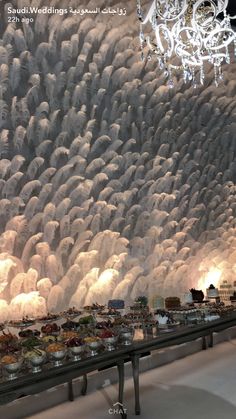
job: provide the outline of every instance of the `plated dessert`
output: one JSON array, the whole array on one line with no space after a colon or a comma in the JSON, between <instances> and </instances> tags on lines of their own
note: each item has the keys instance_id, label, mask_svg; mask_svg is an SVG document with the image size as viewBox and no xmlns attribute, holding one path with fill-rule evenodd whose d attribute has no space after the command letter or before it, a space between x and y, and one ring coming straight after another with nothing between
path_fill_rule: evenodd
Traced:
<instances>
[{"instance_id":1,"label":"plated dessert","mask_svg":"<svg viewBox=\"0 0 236 419\"><path fill-rule=\"evenodd\" d=\"M74 318L82 314L82 311L79 310L74 307L70 308L62 313L62 316L68 318Z\"/></svg>"},{"instance_id":2,"label":"plated dessert","mask_svg":"<svg viewBox=\"0 0 236 419\"><path fill-rule=\"evenodd\" d=\"M30 326L34 325L35 321L35 319L30 319L27 317L25 317L20 320L13 320L8 322L8 326L10 327L19 328L31 327Z\"/></svg>"},{"instance_id":3,"label":"plated dessert","mask_svg":"<svg viewBox=\"0 0 236 419\"><path fill-rule=\"evenodd\" d=\"M68 320L60 326L64 330L79 330L80 323L79 322L71 321L73 320Z\"/></svg>"},{"instance_id":4,"label":"plated dessert","mask_svg":"<svg viewBox=\"0 0 236 419\"><path fill-rule=\"evenodd\" d=\"M35 329L34 330L30 329L25 329L27 330L22 330L18 333L20 338L26 338L36 336L40 336L40 331Z\"/></svg>"},{"instance_id":5,"label":"plated dessert","mask_svg":"<svg viewBox=\"0 0 236 419\"><path fill-rule=\"evenodd\" d=\"M61 343L57 342L56 342L48 345L46 349L47 353L49 354L54 364L54 366L59 366L63 365L63 362L65 358L67 353L67 349L65 345Z\"/></svg>"},{"instance_id":6,"label":"plated dessert","mask_svg":"<svg viewBox=\"0 0 236 419\"><path fill-rule=\"evenodd\" d=\"M46 316L41 317L36 320L39 322L48 323L58 321L61 317L61 315L59 314L48 313Z\"/></svg>"},{"instance_id":7,"label":"plated dessert","mask_svg":"<svg viewBox=\"0 0 236 419\"><path fill-rule=\"evenodd\" d=\"M60 326L59 326L55 323L50 323L52 324L47 324L41 327L41 331L43 334L50 335L58 335L60 331Z\"/></svg>"},{"instance_id":8,"label":"plated dessert","mask_svg":"<svg viewBox=\"0 0 236 419\"><path fill-rule=\"evenodd\" d=\"M72 337L65 341L65 344L67 347L68 348L73 360L76 361L80 360L83 352L85 351L85 343L83 339L79 337Z\"/></svg>"},{"instance_id":9,"label":"plated dessert","mask_svg":"<svg viewBox=\"0 0 236 419\"><path fill-rule=\"evenodd\" d=\"M105 305L101 305L97 303L94 303L91 305L84 306L84 310L88 311L89 312L97 311L101 311L105 309Z\"/></svg>"},{"instance_id":10,"label":"plated dessert","mask_svg":"<svg viewBox=\"0 0 236 419\"><path fill-rule=\"evenodd\" d=\"M162 328L163 327L167 327L175 325L176 323L173 317L173 315L166 310L156 310L154 313L154 319L156 320L158 327Z\"/></svg>"},{"instance_id":11,"label":"plated dessert","mask_svg":"<svg viewBox=\"0 0 236 419\"><path fill-rule=\"evenodd\" d=\"M4 370L7 374L7 379L9 380L13 380L17 378L17 374L21 367L23 363L23 358L19 356L13 355L6 355L1 358L1 363Z\"/></svg>"},{"instance_id":12,"label":"plated dessert","mask_svg":"<svg viewBox=\"0 0 236 419\"><path fill-rule=\"evenodd\" d=\"M108 316L113 317L117 317L121 316L120 312L118 310L111 308L110 307L107 311L103 311L100 313L98 314L101 316L110 317Z\"/></svg>"}]
</instances>

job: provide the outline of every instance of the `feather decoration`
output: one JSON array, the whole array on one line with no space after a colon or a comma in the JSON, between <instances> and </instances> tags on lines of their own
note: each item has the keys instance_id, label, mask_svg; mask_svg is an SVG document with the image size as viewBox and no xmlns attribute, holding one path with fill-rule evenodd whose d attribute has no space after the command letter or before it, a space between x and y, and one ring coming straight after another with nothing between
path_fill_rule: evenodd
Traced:
<instances>
[{"instance_id":1,"label":"feather decoration","mask_svg":"<svg viewBox=\"0 0 236 419\"><path fill-rule=\"evenodd\" d=\"M35 157L30 163L27 170L26 174L29 180L32 180L39 177L42 173L44 168L44 159L41 157Z\"/></svg>"},{"instance_id":2,"label":"feather decoration","mask_svg":"<svg viewBox=\"0 0 236 419\"><path fill-rule=\"evenodd\" d=\"M61 265L60 267L60 259L58 259L53 253L46 258L45 265L45 273L47 277L51 280L53 284L57 284L58 283L60 279L64 274L62 267Z\"/></svg>"},{"instance_id":3,"label":"feather decoration","mask_svg":"<svg viewBox=\"0 0 236 419\"><path fill-rule=\"evenodd\" d=\"M53 149L53 145L52 141L48 140L43 140L36 148L36 155L45 159L47 161L52 153ZM56 169L55 170L56 172Z\"/></svg>"},{"instance_id":4,"label":"feather decoration","mask_svg":"<svg viewBox=\"0 0 236 419\"><path fill-rule=\"evenodd\" d=\"M3 197L8 198L6 199L11 199L16 196L17 196L21 187L22 181L23 177L24 179L24 174L21 172L16 172L18 173L14 173L6 182L3 188L2 193Z\"/></svg>"},{"instance_id":5,"label":"feather decoration","mask_svg":"<svg viewBox=\"0 0 236 419\"><path fill-rule=\"evenodd\" d=\"M26 204L30 198L33 194L38 195L41 189L41 183L37 180L32 180L25 184L21 190L19 195L23 200Z\"/></svg>"},{"instance_id":6,"label":"feather decoration","mask_svg":"<svg viewBox=\"0 0 236 419\"><path fill-rule=\"evenodd\" d=\"M56 172L56 169L51 167L48 168L40 175L38 179L42 185L43 186L48 183L53 176Z\"/></svg>"},{"instance_id":7,"label":"feather decoration","mask_svg":"<svg viewBox=\"0 0 236 419\"><path fill-rule=\"evenodd\" d=\"M56 139L55 144L56 147L63 147L64 145L65 149L67 145L70 146L70 136L68 131L63 131L59 133Z\"/></svg>"},{"instance_id":8,"label":"feather decoration","mask_svg":"<svg viewBox=\"0 0 236 419\"><path fill-rule=\"evenodd\" d=\"M6 126L8 117L8 107L5 101L1 99L0 100L0 129L2 129ZM4 135L1 134L2 140L2 141L6 140L6 136L8 135L8 130L5 130L4 128Z\"/></svg>"},{"instance_id":9,"label":"feather decoration","mask_svg":"<svg viewBox=\"0 0 236 419\"><path fill-rule=\"evenodd\" d=\"M0 82L3 96L7 92L9 85L9 77L8 79L9 73L9 69L8 65L3 63L3 64L0 65Z\"/></svg>"},{"instance_id":10,"label":"feather decoration","mask_svg":"<svg viewBox=\"0 0 236 419\"><path fill-rule=\"evenodd\" d=\"M55 214L55 219L58 221L60 221L68 212L71 206L71 202L70 198L64 198L59 204L56 209Z\"/></svg>"},{"instance_id":11,"label":"feather decoration","mask_svg":"<svg viewBox=\"0 0 236 419\"><path fill-rule=\"evenodd\" d=\"M20 154L24 154L26 143L25 145L26 139L26 130L23 126L19 125L18 125L14 133L13 140L13 144L15 152Z\"/></svg>"},{"instance_id":12,"label":"feather decoration","mask_svg":"<svg viewBox=\"0 0 236 419\"><path fill-rule=\"evenodd\" d=\"M45 140L46 140L49 135L50 131L50 123L48 119L47 118L43 118L38 121L36 125L36 130L34 144L37 146Z\"/></svg>"},{"instance_id":13,"label":"feather decoration","mask_svg":"<svg viewBox=\"0 0 236 419\"><path fill-rule=\"evenodd\" d=\"M30 113L27 105L27 101L26 97L25 97L21 99L19 103L19 108L20 118L21 124L26 126L28 123L30 119Z\"/></svg>"},{"instance_id":14,"label":"feather decoration","mask_svg":"<svg viewBox=\"0 0 236 419\"><path fill-rule=\"evenodd\" d=\"M23 22L23 27L24 37L26 41L28 49L31 50L34 46L34 33L31 26L25 22Z\"/></svg>"},{"instance_id":15,"label":"feather decoration","mask_svg":"<svg viewBox=\"0 0 236 419\"><path fill-rule=\"evenodd\" d=\"M25 207L24 213L25 217L27 220L31 220L36 213L37 208L39 199L35 196L33 196L28 202Z\"/></svg>"},{"instance_id":16,"label":"feather decoration","mask_svg":"<svg viewBox=\"0 0 236 419\"><path fill-rule=\"evenodd\" d=\"M38 199L39 197L38 208L37 206L38 211L43 211L44 206L52 199L53 190L52 185L51 183L48 183L44 184L39 194Z\"/></svg>"},{"instance_id":17,"label":"feather decoration","mask_svg":"<svg viewBox=\"0 0 236 419\"><path fill-rule=\"evenodd\" d=\"M18 233L16 238L15 245L14 254L18 257L20 257L23 249L27 240L28 240L31 235L29 229L27 221L24 216L23 218L19 224L19 226L17 230L17 234Z\"/></svg>"},{"instance_id":18,"label":"feather decoration","mask_svg":"<svg viewBox=\"0 0 236 419\"><path fill-rule=\"evenodd\" d=\"M55 221L51 221L47 222L47 223L44 228L44 237L43 235L44 241L45 241L51 246L53 242L56 237L56 233L59 228L59 222Z\"/></svg>"},{"instance_id":19,"label":"feather decoration","mask_svg":"<svg viewBox=\"0 0 236 419\"><path fill-rule=\"evenodd\" d=\"M66 164L66 165L59 168L56 173L52 180L55 190L57 190L60 186L60 185L64 184L65 181L69 179L73 172L73 166L70 164ZM60 151L59 154L60 156Z\"/></svg>"},{"instance_id":20,"label":"feather decoration","mask_svg":"<svg viewBox=\"0 0 236 419\"><path fill-rule=\"evenodd\" d=\"M9 23L6 27L6 28L2 36L3 45L5 46L10 45L12 44L14 37L15 27L15 23ZM9 4L5 4L4 6L5 10L7 9L8 5ZM7 13L7 11L4 12Z\"/></svg>"},{"instance_id":21,"label":"feather decoration","mask_svg":"<svg viewBox=\"0 0 236 419\"><path fill-rule=\"evenodd\" d=\"M28 222L28 228L31 234L37 234L37 233L42 231L42 224L43 216L42 212L36 212L33 216Z\"/></svg>"},{"instance_id":22,"label":"feather decoration","mask_svg":"<svg viewBox=\"0 0 236 419\"><path fill-rule=\"evenodd\" d=\"M27 50L27 46L25 40L24 35L21 29L16 29L14 35L14 40L16 47L16 48L20 54L23 51Z\"/></svg>"},{"instance_id":23,"label":"feather decoration","mask_svg":"<svg viewBox=\"0 0 236 419\"><path fill-rule=\"evenodd\" d=\"M62 168L65 166L68 160L68 157L69 151L67 148L63 147L57 147L54 151L50 159L50 164L52 167L56 167L57 169Z\"/></svg>"},{"instance_id":24,"label":"feather decoration","mask_svg":"<svg viewBox=\"0 0 236 419\"><path fill-rule=\"evenodd\" d=\"M74 244L74 240L73 238L69 236L70 237L64 237L60 242L58 247L56 251L56 256L60 261L61 265L66 269L69 265L68 260L69 262L69 256Z\"/></svg>"},{"instance_id":25,"label":"feather decoration","mask_svg":"<svg viewBox=\"0 0 236 419\"><path fill-rule=\"evenodd\" d=\"M57 189L52 199L52 203L57 207L62 200L66 198L67 194L67 185L63 184Z\"/></svg>"},{"instance_id":26,"label":"feather decoration","mask_svg":"<svg viewBox=\"0 0 236 419\"><path fill-rule=\"evenodd\" d=\"M28 144L33 144L34 142L35 133L36 129L36 118L35 116L31 116L27 127L27 134Z\"/></svg>"},{"instance_id":27,"label":"feather decoration","mask_svg":"<svg viewBox=\"0 0 236 419\"><path fill-rule=\"evenodd\" d=\"M62 41L60 53L60 57L61 59L64 64L69 65L71 63L72 57L72 47L70 39L69 41Z\"/></svg>"},{"instance_id":28,"label":"feather decoration","mask_svg":"<svg viewBox=\"0 0 236 419\"><path fill-rule=\"evenodd\" d=\"M50 114L50 134L52 138L56 138L59 134L61 130L61 111L62 110L58 109L54 111ZM66 145L64 144L58 144L61 145Z\"/></svg>"},{"instance_id":29,"label":"feather decoration","mask_svg":"<svg viewBox=\"0 0 236 419\"><path fill-rule=\"evenodd\" d=\"M15 231L18 233L20 229L20 225L25 222L25 218L24 215L18 215L16 216L15 216L10 220L6 224L6 228L5 226L6 231L11 230ZM5 212L6 214L7 207L11 206L10 205L10 201L7 199L2 199L0 202L0 216L2 217Z\"/></svg>"},{"instance_id":30,"label":"feather decoration","mask_svg":"<svg viewBox=\"0 0 236 419\"><path fill-rule=\"evenodd\" d=\"M36 60L38 65L42 64L42 63L46 56L48 52L49 46L49 44L45 42L41 42L37 47L35 55ZM37 17L39 16L38 14Z\"/></svg>"},{"instance_id":31,"label":"feather decoration","mask_svg":"<svg viewBox=\"0 0 236 419\"><path fill-rule=\"evenodd\" d=\"M43 213L43 229L47 223L47 222L52 221L54 220L55 214L56 209L54 204L50 203L48 203L45 207Z\"/></svg>"},{"instance_id":32,"label":"feather decoration","mask_svg":"<svg viewBox=\"0 0 236 419\"><path fill-rule=\"evenodd\" d=\"M7 179L10 175L11 171L10 173L11 164L10 160L6 159L0 159L0 178L2 179L6 178Z\"/></svg>"},{"instance_id":33,"label":"feather decoration","mask_svg":"<svg viewBox=\"0 0 236 419\"><path fill-rule=\"evenodd\" d=\"M0 45L0 65L3 64L9 65L9 57L8 53L7 48L3 47L4 46Z\"/></svg>"},{"instance_id":34,"label":"feather decoration","mask_svg":"<svg viewBox=\"0 0 236 419\"><path fill-rule=\"evenodd\" d=\"M56 79L55 90L54 94L57 96L61 96L65 90L66 86L67 79L66 78L66 73L64 72L60 72L57 77Z\"/></svg>"},{"instance_id":35,"label":"feather decoration","mask_svg":"<svg viewBox=\"0 0 236 419\"><path fill-rule=\"evenodd\" d=\"M43 234L42 233L38 233L36 234L31 236L27 241L24 247L21 258L25 270L27 270L29 266L29 264L30 259L33 255L35 246L42 238Z\"/></svg>"},{"instance_id":36,"label":"feather decoration","mask_svg":"<svg viewBox=\"0 0 236 419\"><path fill-rule=\"evenodd\" d=\"M30 262L29 264L30 268L35 269L38 273L38 277L41 278L44 276L43 266L42 257L40 255L36 254L30 258Z\"/></svg>"},{"instance_id":37,"label":"feather decoration","mask_svg":"<svg viewBox=\"0 0 236 419\"><path fill-rule=\"evenodd\" d=\"M60 221L60 238L62 239L70 235L70 218L68 214L67 213Z\"/></svg>"},{"instance_id":38,"label":"feather decoration","mask_svg":"<svg viewBox=\"0 0 236 419\"><path fill-rule=\"evenodd\" d=\"M48 117L50 112L50 108L48 102L44 101L45 102L41 102L39 106L37 107L35 115L38 120L42 118L46 118Z\"/></svg>"},{"instance_id":39,"label":"feather decoration","mask_svg":"<svg viewBox=\"0 0 236 419\"><path fill-rule=\"evenodd\" d=\"M26 97L27 105L29 108L30 109L34 109L39 105L40 99L39 100L40 96L39 87L37 86L32 86L27 92Z\"/></svg>"},{"instance_id":40,"label":"feather decoration","mask_svg":"<svg viewBox=\"0 0 236 419\"><path fill-rule=\"evenodd\" d=\"M9 76L10 84L11 88L13 92L16 92L19 86L21 77L20 70L21 67L19 58L14 58L13 61L12 65L10 67L10 78Z\"/></svg>"}]
</instances>

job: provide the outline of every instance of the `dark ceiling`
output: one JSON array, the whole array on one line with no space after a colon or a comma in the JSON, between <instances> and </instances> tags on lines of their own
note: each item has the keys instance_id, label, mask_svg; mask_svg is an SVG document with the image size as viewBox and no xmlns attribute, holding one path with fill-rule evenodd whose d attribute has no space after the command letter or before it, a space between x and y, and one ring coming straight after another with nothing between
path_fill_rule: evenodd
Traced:
<instances>
[{"instance_id":1,"label":"dark ceiling","mask_svg":"<svg viewBox=\"0 0 236 419\"><path fill-rule=\"evenodd\" d=\"M228 11L231 15L235 15L236 13L236 0L229 0Z\"/></svg>"}]
</instances>

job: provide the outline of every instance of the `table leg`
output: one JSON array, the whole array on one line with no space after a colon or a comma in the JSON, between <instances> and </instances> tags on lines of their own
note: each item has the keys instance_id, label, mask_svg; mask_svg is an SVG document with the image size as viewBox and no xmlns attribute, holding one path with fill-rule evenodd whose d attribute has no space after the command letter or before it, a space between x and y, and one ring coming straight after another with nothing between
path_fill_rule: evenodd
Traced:
<instances>
[{"instance_id":1,"label":"table leg","mask_svg":"<svg viewBox=\"0 0 236 419\"><path fill-rule=\"evenodd\" d=\"M84 395L82 396L86 395L87 391L87 376L85 373L83 376L83 383L81 391L81 395Z\"/></svg>"},{"instance_id":2,"label":"table leg","mask_svg":"<svg viewBox=\"0 0 236 419\"><path fill-rule=\"evenodd\" d=\"M123 403L124 385L124 361L122 361L117 364L117 365L119 377L119 390L118 401L123 407ZM121 408L122 411L121 415L122 419L126 419L127 418L126 409Z\"/></svg>"},{"instance_id":3,"label":"table leg","mask_svg":"<svg viewBox=\"0 0 236 419\"><path fill-rule=\"evenodd\" d=\"M207 349L207 345L206 336L203 336L202 339L202 350L206 350Z\"/></svg>"},{"instance_id":4,"label":"table leg","mask_svg":"<svg viewBox=\"0 0 236 419\"><path fill-rule=\"evenodd\" d=\"M119 403L123 403L124 384L124 361L123 361L119 363L118 362L117 369L118 367L119 379L119 397L118 399Z\"/></svg>"},{"instance_id":5,"label":"table leg","mask_svg":"<svg viewBox=\"0 0 236 419\"><path fill-rule=\"evenodd\" d=\"M139 392L139 355L132 355L131 358L132 362L133 376L134 385L135 399L135 413L136 415L140 415L141 411L140 407Z\"/></svg>"},{"instance_id":6,"label":"table leg","mask_svg":"<svg viewBox=\"0 0 236 419\"><path fill-rule=\"evenodd\" d=\"M209 347L212 348L213 348L214 344L213 333L212 331L209 336Z\"/></svg>"},{"instance_id":7,"label":"table leg","mask_svg":"<svg viewBox=\"0 0 236 419\"><path fill-rule=\"evenodd\" d=\"M73 386L72 381L71 379L68 383L68 397L69 401L74 401L74 397Z\"/></svg>"}]
</instances>

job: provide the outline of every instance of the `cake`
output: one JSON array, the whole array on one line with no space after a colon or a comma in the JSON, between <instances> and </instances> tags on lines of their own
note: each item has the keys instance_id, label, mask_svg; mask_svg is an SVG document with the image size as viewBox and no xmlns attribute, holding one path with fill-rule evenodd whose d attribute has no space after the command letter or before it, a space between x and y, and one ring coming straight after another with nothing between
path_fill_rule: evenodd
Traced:
<instances>
[{"instance_id":1,"label":"cake","mask_svg":"<svg viewBox=\"0 0 236 419\"><path fill-rule=\"evenodd\" d=\"M197 290L193 288L190 291L192 295L193 301L196 302L202 302L204 299L204 294L202 290Z\"/></svg>"},{"instance_id":2,"label":"cake","mask_svg":"<svg viewBox=\"0 0 236 419\"><path fill-rule=\"evenodd\" d=\"M192 304L193 302L193 297L191 291L184 293L183 298L183 303L186 304Z\"/></svg>"},{"instance_id":3,"label":"cake","mask_svg":"<svg viewBox=\"0 0 236 419\"><path fill-rule=\"evenodd\" d=\"M228 283L227 280L225 280L220 284L219 293L220 300L225 302L228 303L230 302L230 296L232 295L233 289L232 284Z\"/></svg>"},{"instance_id":4,"label":"cake","mask_svg":"<svg viewBox=\"0 0 236 419\"><path fill-rule=\"evenodd\" d=\"M165 301L163 297L158 295L151 297L151 301L150 303L152 304L150 304L153 309L164 309L165 305Z\"/></svg>"},{"instance_id":5,"label":"cake","mask_svg":"<svg viewBox=\"0 0 236 419\"><path fill-rule=\"evenodd\" d=\"M125 304L124 301L125 300L117 299L113 299L108 301L108 308L117 309L124 309Z\"/></svg>"},{"instance_id":6,"label":"cake","mask_svg":"<svg viewBox=\"0 0 236 419\"><path fill-rule=\"evenodd\" d=\"M217 298L219 297L219 293L217 287L216 289L212 283L207 290L207 297L210 298Z\"/></svg>"},{"instance_id":7,"label":"cake","mask_svg":"<svg viewBox=\"0 0 236 419\"><path fill-rule=\"evenodd\" d=\"M236 302L236 292L235 290L232 296L230 296L230 301L232 302Z\"/></svg>"},{"instance_id":8,"label":"cake","mask_svg":"<svg viewBox=\"0 0 236 419\"><path fill-rule=\"evenodd\" d=\"M146 296L140 296L135 299L135 303L138 304L142 307L147 307L148 303L148 300Z\"/></svg>"},{"instance_id":9,"label":"cake","mask_svg":"<svg viewBox=\"0 0 236 419\"><path fill-rule=\"evenodd\" d=\"M180 307L181 306L180 299L177 297L167 297L165 300L165 306L166 310Z\"/></svg>"}]
</instances>

